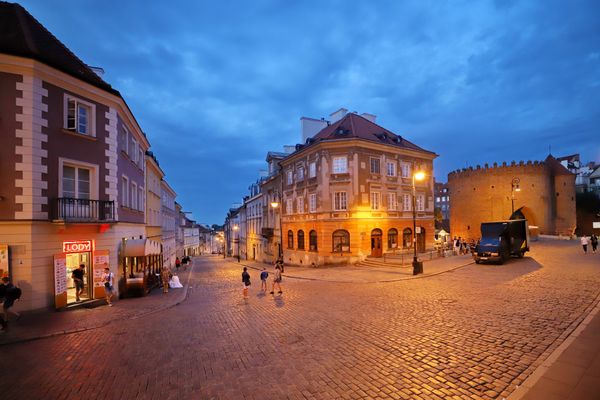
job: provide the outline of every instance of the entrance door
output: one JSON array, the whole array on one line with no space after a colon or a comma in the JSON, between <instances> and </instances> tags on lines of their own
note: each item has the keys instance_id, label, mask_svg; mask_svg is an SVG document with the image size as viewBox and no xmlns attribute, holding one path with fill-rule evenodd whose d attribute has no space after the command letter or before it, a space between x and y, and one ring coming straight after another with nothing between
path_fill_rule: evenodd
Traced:
<instances>
[{"instance_id":1,"label":"entrance door","mask_svg":"<svg viewBox=\"0 0 600 400\"><path fill-rule=\"evenodd\" d=\"M371 233L371 256L374 257L381 257L382 255L382 231L379 229L374 229Z\"/></svg>"},{"instance_id":2,"label":"entrance door","mask_svg":"<svg viewBox=\"0 0 600 400\"><path fill-rule=\"evenodd\" d=\"M80 300L84 301L92 298L91 290L93 285L92 286L91 260L89 252L83 252L81 253L70 253L66 254L66 262L67 266L66 270L67 276L67 302L68 304L76 302L76 290L75 283L72 277L72 272L77 269L78 269L80 264L84 264L84 286L83 291L80 296Z\"/></svg>"},{"instance_id":3,"label":"entrance door","mask_svg":"<svg viewBox=\"0 0 600 400\"><path fill-rule=\"evenodd\" d=\"M420 227L420 231L417 235L416 240L417 238L417 251L423 253L421 252L425 252L425 229L422 227Z\"/></svg>"}]
</instances>

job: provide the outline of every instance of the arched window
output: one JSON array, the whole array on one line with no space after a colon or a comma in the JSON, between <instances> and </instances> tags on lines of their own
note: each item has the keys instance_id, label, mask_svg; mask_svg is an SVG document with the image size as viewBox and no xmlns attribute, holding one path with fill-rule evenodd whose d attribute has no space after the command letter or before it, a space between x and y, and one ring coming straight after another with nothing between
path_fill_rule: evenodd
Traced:
<instances>
[{"instance_id":1,"label":"arched window","mask_svg":"<svg viewBox=\"0 0 600 400\"><path fill-rule=\"evenodd\" d=\"M388 232L388 248L390 249L394 249L398 247L398 233L397 229L393 228L391 228Z\"/></svg>"},{"instance_id":2,"label":"arched window","mask_svg":"<svg viewBox=\"0 0 600 400\"><path fill-rule=\"evenodd\" d=\"M332 233L333 245L333 252L350 252L350 236L348 231L344 230L337 230Z\"/></svg>"},{"instance_id":3,"label":"arched window","mask_svg":"<svg viewBox=\"0 0 600 400\"><path fill-rule=\"evenodd\" d=\"M412 246L412 230L409 228L405 228L403 231L403 248L407 248Z\"/></svg>"},{"instance_id":4,"label":"arched window","mask_svg":"<svg viewBox=\"0 0 600 400\"><path fill-rule=\"evenodd\" d=\"M288 233L288 243L287 248L289 249L293 249L294 239L294 235L292 230L289 230Z\"/></svg>"},{"instance_id":5,"label":"arched window","mask_svg":"<svg viewBox=\"0 0 600 400\"><path fill-rule=\"evenodd\" d=\"M302 250L304 250L304 234L303 230L299 230L297 234L297 249Z\"/></svg>"},{"instance_id":6,"label":"arched window","mask_svg":"<svg viewBox=\"0 0 600 400\"><path fill-rule=\"evenodd\" d=\"M316 251L318 250L317 241L317 233L315 230L311 230L309 233L309 250L312 251Z\"/></svg>"}]
</instances>

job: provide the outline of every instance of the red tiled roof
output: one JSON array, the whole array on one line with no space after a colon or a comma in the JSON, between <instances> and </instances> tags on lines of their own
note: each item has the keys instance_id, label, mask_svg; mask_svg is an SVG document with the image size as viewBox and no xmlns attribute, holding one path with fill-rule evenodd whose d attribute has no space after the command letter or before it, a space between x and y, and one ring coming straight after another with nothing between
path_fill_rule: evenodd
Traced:
<instances>
[{"instance_id":1,"label":"red tiled roof","mask_svg":"<svg viewBox=\"0 0 600 400\"><path fill-rule=\"evenodd\" d=\"M0 53L34 59L99 88L120 96L119 92L113 88L96 74L38 21L19 4L0 1Z\"/></svg>"},{"instance_id":2,"label":"red tiled roof","mask_svg":"<svg viewBox=\"0 0 600 400\"><path fill-rule=\"evenodd\" d=\"M309 139L309 143L320 141L335 140L353 138L357 138L393 146L435 154L435 153L424 149L400 136L382 127L355 113L349 113L338 121L326 127Z\"/></svg>"}]
</instances>

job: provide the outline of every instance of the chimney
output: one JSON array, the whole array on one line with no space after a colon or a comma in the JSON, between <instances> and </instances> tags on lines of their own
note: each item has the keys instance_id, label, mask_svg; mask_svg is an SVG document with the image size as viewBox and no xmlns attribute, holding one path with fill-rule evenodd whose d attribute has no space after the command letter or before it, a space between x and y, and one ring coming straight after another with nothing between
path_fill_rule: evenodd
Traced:
<instances>
[{"instance_id":1,"label":"chimney","mask_svg":"<svg viewBox=\"0 0 600 400\"><path fill-rule=\"evenodd\" d=\"M340 108L340 109L330 114L331 122L332 123L334 123L340 120L347 114L348 110L344 108Z\"/></svg>"},{"instance_id":2,"label":"chimney","mask_svg":"<svg viewBox=\"0 0 600 400\"><path fill-rule=\"evenodd\" d=\"M312 118L306 117L300 117L301 124L302 138L302 143L306 143L307 139L312 137L326 127L328 122L323 119L320 120Z\"/></svg>"},{"instance_id":3,"label":"chimney","mask_svg":"<svg viewBox=\"0 0 600 400\"><path fill-rule=\"evenodd\" d=\"M375 115L368 113L362 113L361 116L366 119L370 121L371 122L376 123L376 115Z\"/></svg>"}]
</instances>

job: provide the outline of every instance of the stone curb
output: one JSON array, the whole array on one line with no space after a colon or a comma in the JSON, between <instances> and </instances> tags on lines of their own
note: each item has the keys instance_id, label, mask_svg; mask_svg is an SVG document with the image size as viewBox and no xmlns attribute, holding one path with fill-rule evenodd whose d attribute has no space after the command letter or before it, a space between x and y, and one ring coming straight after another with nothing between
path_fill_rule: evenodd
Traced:
<instances>
[{"instance_id":1,"label":"stone curb","mask_svg":"<svg viewBox=\"0 0 600 400\"><path fill-rule=\"evenodd\" d=\"M575 341L596 315L600 313L600 295L599 293L587 308L583 311L582 315L573 322L562 335L561 335L551 344L547 347L550 349L564 336L563 341L547 355L545 351L538 359L542 361L534 370L530 372L521 385L518 385L506 399L509 400L520 400L527 394L551 367L568 347Z\"/></svg>"},{"instance_id":2,"label":"stone curb","mask_svg":"<svg viewBox=\"0 0 600 400\"><path fill-rule=\"evenodd\" d=\"M8 345L24 343L44 339L60 336L84 332L101 328L112 323L119 318L115 318L94 326L53 332L41 335L23 338L18 338L0 343L0 347ZM191 273L196 265L192 265L188 272L187 281L182 294L171 303L132 316L128 319L136 319L175 307L183 302L187 299L188 292Z\"/></svg>"},{"instance_id":3,"label":"stone curb","mask_svg":"<svg viewBox=\"0 0 600 400\"><path fill-rule=\"evenodd\" d=\"M474 261L471 261L464 264L458 265L445 270L433 273L406 277L387 280L370 281L366 282L350 281L341 281L315 278L301 277L284 274L282 276L292 279L315 281L327 282L332 283L346 283L363 284L384 283L388 283L408 280L417 279L421 279L438 275L456 270L465 267L469 265L474 264ZM256 270L260 270L260 267L258 267L242 263L236 263L237 264Z\"/></svg>"}]
</instances>

